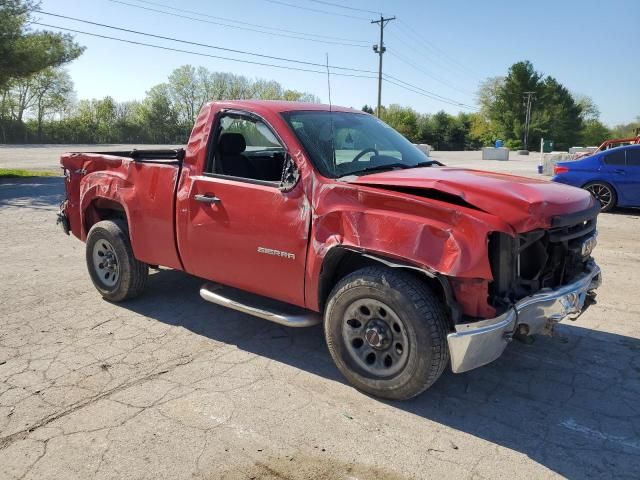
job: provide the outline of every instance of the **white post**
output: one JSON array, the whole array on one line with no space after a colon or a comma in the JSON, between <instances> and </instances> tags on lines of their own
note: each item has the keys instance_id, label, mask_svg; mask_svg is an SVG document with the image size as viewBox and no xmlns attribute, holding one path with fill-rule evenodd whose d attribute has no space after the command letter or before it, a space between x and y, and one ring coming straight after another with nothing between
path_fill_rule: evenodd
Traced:
<instances>
[{"instance_id":1,"label":"white post","mask_svg":"<svg viewBox=\"0 0 640 480\"><path fill-rule=\"evenodd\" d=\"M545 139L541 138L540 143L540 154L538 168L538 174L542 174L543 172L543 156L544 140Z\"/></svg>"}]
</instances>

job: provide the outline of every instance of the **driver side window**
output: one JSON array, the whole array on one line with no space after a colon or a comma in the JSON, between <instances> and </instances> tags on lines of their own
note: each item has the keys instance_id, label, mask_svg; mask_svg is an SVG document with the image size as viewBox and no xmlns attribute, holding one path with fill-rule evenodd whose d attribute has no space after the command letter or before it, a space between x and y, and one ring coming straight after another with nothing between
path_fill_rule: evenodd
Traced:
<instances>
[{"instance_id":1,"label":"driver side window","mask_svg":"<svg viewBox=\"0 0 640 480\"><path fill-rule=\"evenodd\" d=\"M285 149L267 125L260 120L235 114L229 114L222 117L220 121L219 132L215 144L212 173L224 176L278 183L282 178L286 155Z\"/></svg>"}]
</instances>

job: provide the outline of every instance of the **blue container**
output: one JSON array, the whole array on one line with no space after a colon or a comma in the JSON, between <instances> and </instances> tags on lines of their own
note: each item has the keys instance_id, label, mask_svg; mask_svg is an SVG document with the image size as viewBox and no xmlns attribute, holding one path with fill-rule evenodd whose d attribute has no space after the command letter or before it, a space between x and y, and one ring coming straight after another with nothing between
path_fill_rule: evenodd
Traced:
<instances>
[{"instance_id":1,"label":"blue container","mask_svg":"<svg viewBox=\"0 0 640 480\"><path fill-rule=\"evenodd\" d=\"M495 146L496 148L500 148L503 147L503 141L499 139L495 141Z\"/></svg>"}]
</instances>

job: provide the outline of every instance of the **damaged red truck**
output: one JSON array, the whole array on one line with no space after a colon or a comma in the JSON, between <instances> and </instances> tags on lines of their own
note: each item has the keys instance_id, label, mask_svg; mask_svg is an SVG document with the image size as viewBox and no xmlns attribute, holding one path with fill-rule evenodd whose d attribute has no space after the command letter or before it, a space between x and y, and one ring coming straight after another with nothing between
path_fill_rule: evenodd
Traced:
<instances>
[{"instance_id":1,"label":"damaged red truck","mask_svg":"<svg viewBox=\"0 0 640 480\"><path fill-rule=\"evenodd\" d=\"M232 101L206 104L198 117L186 149L66 154L60 160L66 176L66 197L58 217L64 229L86 243L86 263L94 284L104 298L118 303L142 293L150 266L165 266L207 279L200 293L205 300L288 326L309 326L322 322L329 351L339 369L356 388L382 397L398 399L412 398L434 384L449 362L454 373L467 371L498 359L513 336L549 333L555 323L567 317L576 317L591 303L602 274L590 254L596 242L597 202L583 190L541 180L444 166L424 155L397 132L373 116L356 110L292 102Z\"/></svg>"}]
</instances>

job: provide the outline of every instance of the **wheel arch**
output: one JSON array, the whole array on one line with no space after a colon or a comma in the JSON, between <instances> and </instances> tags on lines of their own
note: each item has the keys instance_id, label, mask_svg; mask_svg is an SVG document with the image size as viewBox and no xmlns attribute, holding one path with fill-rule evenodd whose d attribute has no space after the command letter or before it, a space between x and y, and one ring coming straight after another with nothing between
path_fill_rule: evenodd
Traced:
<instances>
[{"instance_id":1,"label":"wheel arch","mask_svg":"<svg viewBox=\"0 0 640 480\"><path fill-rule=\"evenodd\" d=\"M120 202L110 199L102 197L95 197L83 208L82 215L82 220L85 237L93 225L99 221L119 219L124 221L129 228L128 214L125 207Z\"/></svg>"},{"instance_id":2,"label":"wheel arch","mask_svg":"<svg viewBox=\"0 0 640 480\"><path fill-rule=\"evenodd\" d=\"M330 249L324 257L318 284L318 298L320 311L323 312L332 289L341 279L359 269L371 266L378 266L383 265L395 269L399 269L407 272L429 286L442 302L449 314L449 320L451 329L458 322L462 315L462 310L456 301L450 282L445 276L417 266L381 255L375 252L370 252L366 250L358 250L348 247L339 245Z\"/></svg>"}]
</instances>

